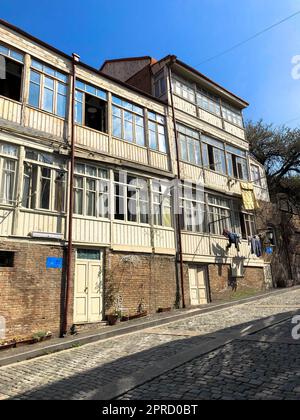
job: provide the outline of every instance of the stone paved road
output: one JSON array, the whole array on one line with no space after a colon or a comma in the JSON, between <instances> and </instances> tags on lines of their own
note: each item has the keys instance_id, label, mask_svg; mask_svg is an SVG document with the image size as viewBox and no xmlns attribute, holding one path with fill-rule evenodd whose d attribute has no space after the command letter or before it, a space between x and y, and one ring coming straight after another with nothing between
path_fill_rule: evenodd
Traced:
<instances>
[{"instance_id":1,"label":"stone paved road","mask_svg":"<svg viewBox=\"0 0 300 420\"><path fill-rule=\"evenodd\" d=\"M150 366L174 356L178 357L178 367L120 397L124 399L204 399L208 398L215 399L224 398L228 399L275 398L300 399L300 346L284 342L285 338L290 338L290 321L266 330L251 337L251 341L246 338L237 340L192 361L184 364L180 363L180 357L183 352L196 347L200 349L219 335L235 334L266 318L294 312L300 308L300 290L291 290L286 293L271 296L261 300L236 306L229 309L223 309L151 329L104 341L87 345L22 363L0 368L0 399L86 399L89 393L139 372ZM278 335L278 342L272 343L268 342L268 334L273 338Z\"/></svg>"}]
</instances>

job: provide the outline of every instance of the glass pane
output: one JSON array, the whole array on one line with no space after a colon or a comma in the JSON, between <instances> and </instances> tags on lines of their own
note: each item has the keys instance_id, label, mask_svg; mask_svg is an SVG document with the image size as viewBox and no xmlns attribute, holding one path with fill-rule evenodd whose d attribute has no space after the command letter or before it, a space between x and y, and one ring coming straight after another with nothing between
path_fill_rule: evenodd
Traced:
<instances>
[{"instance_id":1,"label":"glass pane","mask_svg":"<svg viewBox=\"0 0 300 420\"><path fill-rule=\"evenodd\" d=\"M51 170L46 168L42 168L41 170L42 174L41 182L40 201L40 207L43 209L49 209L50 207L50 182Z\"/></svg>"},{"instance_id":2,"label":"glass pane","mask_svg":"<svg viewBox=\"0 0 300 420\"><path fill-rule=\"evenodd\" d=\"M6 47L2 45L0 45L0 54L2 54L8 56L9 54L9 49Z\"/></svg>"},{"instance_id":3,"label":"glass pane","mask_svg":"<svg viewBox=\"0 0 300 420\"><path fill-rule=\"evenodd\" d=\"M139 145L144 146L145 144L145 139L144 128L138 125L136 127L136 143Z\"/></svg>"},{"instance_id":4,"label":"glass pane","mask_svg":"<svg viewBox=\"0 0 300 420\"><path fill-rule=\"evenodd\" d=\"M156 133L150 130L149 133L149 140L150 148L154 150L157 150L157 144Z\"/></svg>"},{"instance_id":5,"label":"glass pane","mask_svg":"<svg viewBox=\"0 0 300 420\"><path fill-rule=\"evenodd\" d=\"M65 96L58 94L57 99L57 115L61 117L65 118L66 114L66 96Z\"/></svg>"},{"instance_id":6,"label":"glass pane","mask_svg":"<svg viewBox=\"0 0 300 420\"><path fill-rule=\"evenodd\" d=\"M35 84L40 84L40 76L41 78L40 74L34 71L31 71L30 75L30 79L31 81L37 83Z\"/></svg>"},{"instance_id":7,"label":"glass pane","mask_svg":"<svg viewBox=\"0 0 300 420\"><path fill-rule=\"evenodd\" d=\"M54 76L55 76L56 71L53 69L49 67L45 66L44 67L44 72L49 75Z\"/></svg>"},{"instance_id":8,"label":"glass pane","mask_svg":"<svg viewBox=\"0 0 300 420\"><path fill-rule=\"evenodd\" d=\"M29 104L34 107L38 108L39 107L40 95L40 86L36 84L31 82L30 85L29 100Z\"/></svg>"},{"instance_id":9,"label":"glass pane","mask_svg":"<svg viewBox=\"0 0 300 420\"><path fill-rule=\"evenodd\" d=\"M32 59L31 64L31 66L39 70L43 71L43 64L36 60Z\"/></svg>"},{"instance_id":10,"label":"glass pane","mask_svg":"<svg viewBox=\"0 0 300 420\"><path fill-rule=\"evenodd\" d=\"M51 90L47 88L44 88L43 108L43 109L49 112L53 112L54 92Z\"/></svg>"},{"instance_id":11,"label":"glass pane","mask_svg":"<svg viewBox=\"0 0 300 420\"><path fill-rule=\"evenodd\" d=\"M125 140L131 141L132 143L133 139L133 126L132 122L127 121L126 120L124 125L125 131L124 136Z\"/></svg>"},{"instance_id":12,"label":"glass pane","mask_svg":"<svg viewBox=\"0 0 300 420\"><path fill-rule=\"evenodd\" d=\"M91 260L95 260L100 261L101 257L100 250L81 249L77 249L77 259Z\"/></svg>"},{"instance_id":13,"label":"glass pane","mask_svg":"<svg viewBox=\"0 0 300 420\"><path fill-rule=\"evenodd\" d=\"M113 136L121 138L122 136L122 122L121 118L114 116L113 117Z\"/></svg>"},{"instance_id":14,"label":"glass pane","mask_svg":"<svg viewBox=\"0 0 300 420\"><path fill-rule=\"evenodd\" d=\"M163 153L166 153L167 152L166 145L166 139L164 134L159 134L159 151Z\"/></svg>"},{"instance_id":15,"label":"glass pane","mask_svg":"<svg viewBox=\"0 0 300 420\"><path fill-rule=\"evenodd\" d=\"M54 89L54 80L50 78L46 77L45 78L44 80L45 86L46 87L52 90Z\"/></svg>"},{"instance_id":16,"label":"glass pane","mask_svg":"<svg viewBox=\"0 0 300 420\"><path fill-rule=\"evenodd\" d=\"M83 104L77 101L75 103L75 121L80 124L83 124Z\"/></svg>"}]
</instances>

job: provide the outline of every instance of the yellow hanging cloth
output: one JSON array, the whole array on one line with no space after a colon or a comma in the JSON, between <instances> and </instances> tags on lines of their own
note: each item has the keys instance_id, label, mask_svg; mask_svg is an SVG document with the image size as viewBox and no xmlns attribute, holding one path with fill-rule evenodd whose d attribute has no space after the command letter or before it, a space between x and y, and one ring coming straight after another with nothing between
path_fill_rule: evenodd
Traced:
<instances>
[{"instance_id":1,"label":"yellow hanging cloth","mask_svg":"<svg viewBox=\"0 0 300 420\"><path fill-rule=\"evenodd\" d=\"M242 197L244 209L247 210L255 210L259 208L259 204L257 200L254 192L254 188L252 183L247 183L241 182Z\"/></svg>"}]
</instances>

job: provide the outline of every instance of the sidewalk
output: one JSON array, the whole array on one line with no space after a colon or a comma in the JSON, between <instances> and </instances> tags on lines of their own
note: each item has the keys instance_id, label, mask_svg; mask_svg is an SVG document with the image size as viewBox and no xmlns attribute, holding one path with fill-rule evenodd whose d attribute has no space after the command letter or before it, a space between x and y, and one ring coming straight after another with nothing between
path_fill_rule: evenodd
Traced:
<instances>
[{"instance_id":1,"label":"sidewalk","mask_svg":"<svg viewBox=\"0 0 300 420\"><path fill-rule=\"evenodd\" d=\"M105 340L110 338L114 338L149 328L155 327L190 318L199 315L237 306L246 303L258 301L271 296L284 294L294 290L300 289L300 285L291 289L285 289L275 290L249 298L233 302L226 303L210 304L199 308L187 309L182 309L174 311L168 313L156 314L151 315L144 318L121 323L115 326L111 326L103 327L94 331L91 331L74 336L69 336L65 338L59 338L31 346L8 350L0 353L0 367L19 362L32 359L41 356L73 348L79 347L86 344Z\"/></svg>"}]
</instances>

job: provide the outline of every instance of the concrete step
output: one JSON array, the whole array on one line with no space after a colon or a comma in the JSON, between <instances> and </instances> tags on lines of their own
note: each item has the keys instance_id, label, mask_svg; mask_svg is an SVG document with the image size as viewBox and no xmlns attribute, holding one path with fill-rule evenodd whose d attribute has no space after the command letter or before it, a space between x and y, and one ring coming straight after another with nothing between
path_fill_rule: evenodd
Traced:
<instances>
[{"instance_id":1,"label":"concrete step","mask_svg":"<svg viewBox=\"0 0 300 420\"><path fill-rule=\"evenodd\" d=\"M79 334L90 331L94 331L103 327L108 326L108 322L104 321L100 321L102 322L86 323L80 323L74 324L73 329L73 330L75 334Z\"/></svg>"}]
</instances>

